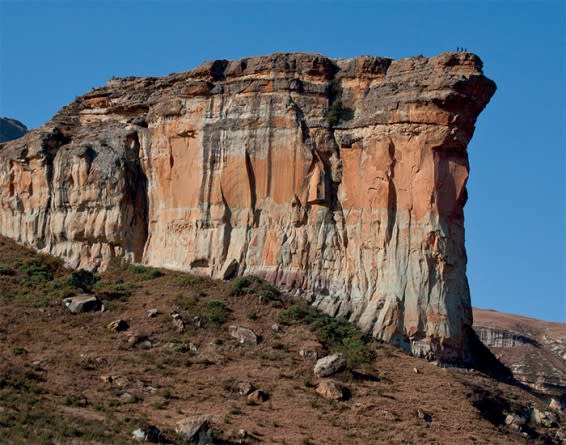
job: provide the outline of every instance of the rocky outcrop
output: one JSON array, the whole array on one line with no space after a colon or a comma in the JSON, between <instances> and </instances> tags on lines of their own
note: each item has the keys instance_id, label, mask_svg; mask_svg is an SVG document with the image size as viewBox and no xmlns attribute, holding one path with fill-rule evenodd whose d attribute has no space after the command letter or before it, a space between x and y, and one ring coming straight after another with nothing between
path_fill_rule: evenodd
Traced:
<instances>
[{"instance_id":1,"label":"rocky outcrop","mask_svg":"<svg viewBox=\"0 0 566 445\"><path fill-rule=\"evenodd\" d=\"M494 311L474 308L473 312L474 322L474 329L480 339L502 363L510 369L515 379L547 397L560 397L566 394L566 323L559 323L547 322L526 317Z\"/></svg>"},{"instance_id":2,"label":"rocky outcrop","mask_svg":"<svg viewBox=\"0 0 566 445\"><path fill-rule=\"evenodd\" d=\"M28 130L26 126L22 123L14 119L8 118L4 118L0 117L0 143L16 139L24 135Z\"/></svg>"},{"instance_id":3,"label":"rocky outcrop","mask_svg":"<svg viewBox=\"0 0 566 445\"><path fill-rule=\"evenodd\" d=\"M465 359L466 335L472 324L464 245L463 207L467 198L468 161L466 147L474 131L475 120L496 89L494 83L483 76L481 59L471 53L447 53L431 58L420 57L398 60L373 57L334 60L312 54L277 54L234 61L217 60L188 72L160 78L116 78L62 109L49 123L0 149L0 234L67 259L71 267L103 268L116 256L135 262L224 278L245 274L259 275L286 289L295 289L327 313L355 321L367 333L400 345L418 355L453 360Z\"/></svg>"}]
</instances>

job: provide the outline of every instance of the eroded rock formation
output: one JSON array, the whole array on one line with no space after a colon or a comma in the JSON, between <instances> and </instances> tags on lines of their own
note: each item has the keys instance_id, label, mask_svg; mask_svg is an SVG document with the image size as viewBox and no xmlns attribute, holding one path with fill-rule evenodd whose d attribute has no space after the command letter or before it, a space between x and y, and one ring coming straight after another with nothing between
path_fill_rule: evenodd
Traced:
<instances>
[{"instance_id":1,"label":"eroded rock formation","mask_svg":"<svg viewBox=\"0 0 566 445\"><path fill-rule=\"evenodd\" d=\"M467 144L473 134L475 121L495 90L494 83L483 76L481 59L471 53L447 53L431 58L421 57L397 60L374 57L334 60L311 54L283 54L232 61L212 61L188 72L160 78L116 78L62 109L49 123L0 149L0 234L67 259L73 267L100 268L116 256L158 267L186 270L221 278L251 273L268 279L284 288L297 289L324 311L356 321L364 331L384 340L398 343L416 354L456 361L465 358L465 339L472 323L464 244L463 210L468 172Z\"/></svg>"}]
</instances>

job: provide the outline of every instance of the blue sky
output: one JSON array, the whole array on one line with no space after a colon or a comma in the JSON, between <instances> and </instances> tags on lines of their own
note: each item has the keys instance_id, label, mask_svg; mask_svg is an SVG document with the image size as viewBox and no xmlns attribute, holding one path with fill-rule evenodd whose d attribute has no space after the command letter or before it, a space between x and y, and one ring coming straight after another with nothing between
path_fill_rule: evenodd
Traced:
<instances>
[{"instance_id":1,"label":"blue sky","mask_svg":"<svg viewBox=\"0 0 566 445\"><path fill-rule=\"evenodd\" d=\"M396 58L420 55L430 56L464 47L482 57L486 74L498 84L498 91L477 122L477 131L469 147L471 170L466 218L469 280L474 305L555 321L566 321L566 242L565 235L566 69L566 14L564 1L464 1L436 2L414 1L299 1L119 1L53 1L0 0L0 115L17 118L33 128L47 121L59 108L92 88L103 85L111 76L142 75L162 75L190 69L205 60L266 54L276 51L314 51L334 58L368 54Z\"/></svg>"}]
</instances>

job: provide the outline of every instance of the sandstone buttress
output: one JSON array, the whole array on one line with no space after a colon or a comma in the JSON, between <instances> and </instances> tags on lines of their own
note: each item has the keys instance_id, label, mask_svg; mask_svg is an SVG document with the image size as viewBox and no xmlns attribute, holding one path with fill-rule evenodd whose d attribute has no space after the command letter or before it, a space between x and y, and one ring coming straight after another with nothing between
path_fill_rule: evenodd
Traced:
<instances>
[{"instance_id":1,"label":"sandstone buttress","mask_svg":"<svg viewBox=\"0 0 566 445\"><path fill-rule=\"evenodd\" d=\"M376 337L399 344L415 354L449 360L466 359L466 336L473 322L467 282L463 208L467 198L468 161L466 147L474 131L475 120L496 89L494 83L483 76L481 59L471 53L447 53L431 58L420 57L397 60L375 57L333 60L313 54L282 54L231 61L215 60L188 72L157 78L115 78L63 108L49 123L17 140L0 145L0 234L32 247L66 258L72 267L104 268L113 257L125 257L130 261L224 278L245 274L259 275L286 289L298 289L317 306L330 314L346 317Z\"/></svg>"}]
</instances>

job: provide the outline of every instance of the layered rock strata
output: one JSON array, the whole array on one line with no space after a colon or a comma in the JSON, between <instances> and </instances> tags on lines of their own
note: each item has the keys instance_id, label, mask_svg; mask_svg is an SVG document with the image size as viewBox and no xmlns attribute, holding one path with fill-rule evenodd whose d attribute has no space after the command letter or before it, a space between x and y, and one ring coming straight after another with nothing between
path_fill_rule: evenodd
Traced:
<instances>
[{"instance_id":1,"label":"layered rock strata","mask_svg":"<svg viewBox=\"0 0 566 445\"><path fill-rule=\"evenodd\" d=\"M496 89L494 83L483 76L481 59L471 53L447 53L431 58L420 57L397 60L373 57L334 60L312 54L285 54L206 63L189 72L158 78L115 78L63 108L48 124L0 148L0 234L67 259L73 267L104 268L112 258L123 257L134 262L225 278L246 274L259 275L286 289L297 289L325 312L357 322L364 331L386 341L397 343L414 353L450 361L465 358L465 337L472 324L464 245L463 209L469 168L466 147L474 131L475 120Z\"/></svg>"},{"instance_id":2,"label":"layered rock strata","mask_svg":"<svg viewBox=\"0 0 566 445\"><path fill-rule=\"evenodd\" d=\"M480 339L504 365L508 366L516 380L526 385L535 391L547 397L566 398L566 323L548 322L531 318L489 310L473 308L474 328Z\"/></svg>"}]
</instances>

